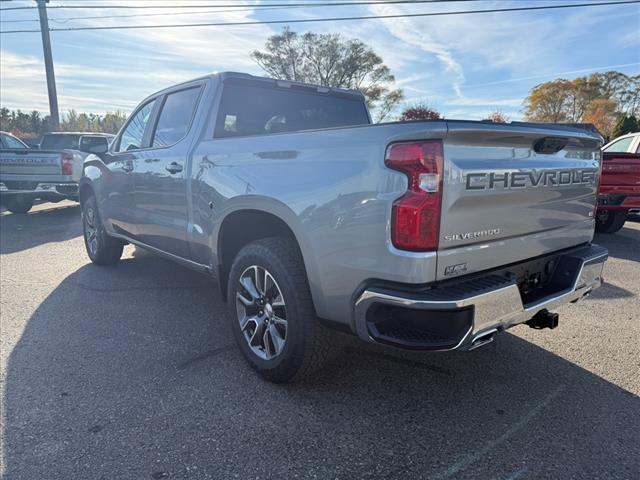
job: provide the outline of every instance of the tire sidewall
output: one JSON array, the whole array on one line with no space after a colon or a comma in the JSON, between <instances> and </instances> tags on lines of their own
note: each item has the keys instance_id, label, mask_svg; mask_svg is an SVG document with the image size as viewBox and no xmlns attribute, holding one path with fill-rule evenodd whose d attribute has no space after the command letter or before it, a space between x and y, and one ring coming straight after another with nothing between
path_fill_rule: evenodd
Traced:
<instances>
[{"instance_id":1,"label":"tire sidewall","mask_svg":"<svg viewBox=\"0 0 640 480\"><path fill-rule=\"evenodd\" d=\"M306 340L309 334L309 320L300 299L300 293L297 286L293 284L293 278L276 255L267 248L258 244L251 244L241 250L235 260L229 275L228 294L228 317L237 342L244 355L252 366L267 376L271 372L286 376L290 372L292 377L302 363ZM286 305L287 329L285 345L282 352L276 357L268 360L259 357L251 350L241 330L236 309L236 297L240 275L252 265L257 265L268 270L279 286Z\"/></svg>"}]
</instances>

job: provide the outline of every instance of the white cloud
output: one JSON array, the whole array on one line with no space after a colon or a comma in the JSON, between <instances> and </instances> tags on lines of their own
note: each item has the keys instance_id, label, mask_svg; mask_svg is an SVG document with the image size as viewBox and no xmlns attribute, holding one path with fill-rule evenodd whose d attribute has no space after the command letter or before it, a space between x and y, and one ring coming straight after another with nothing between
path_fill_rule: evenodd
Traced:
<instances>
[{"instance_id":1,"label":"white cloud","mask_svg":"<svg viewBox=\"0 0 640 480\"><path fill-rule=\"evenodd\" d=\"M416 24L416 21L410 18L392 18L380 20L389 32L395 37L404 43L420 50L421 51L434 56L440 61L443 66L445 71L452 74L452 78L451 85L457 96L463 96L460 87L464 80L464 74L462 66L454 57L452 50L448 47L446 43L436 40L432 35ZM400 7L385 5L372 5L369 10L376 15L395 15L403 13L406 10Z\"/></svg>"}]
</instances>

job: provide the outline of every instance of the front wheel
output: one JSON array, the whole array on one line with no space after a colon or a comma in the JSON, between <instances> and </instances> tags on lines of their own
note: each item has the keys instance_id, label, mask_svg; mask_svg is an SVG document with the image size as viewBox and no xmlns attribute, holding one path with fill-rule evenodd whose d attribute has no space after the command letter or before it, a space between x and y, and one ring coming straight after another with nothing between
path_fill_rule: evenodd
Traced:
<instances>
[{"instance_id":1,"label":"front wheel","mask_svg":"<svg viewBox=\"0 0 640 480\"><path fill-rule=\"evenodd\" d=\"M92 196L82 203L82 220L85 246L89 257L93 263L100 265L112 265L118 262L122 255L124 245L122 241L109 236L105 231L97 209L96 198Z\"/></svg>"},{"instance_id":2,"label":"front wheel","mask_svg":"<svg viewBox=\"0 0 640 480\"><path fill-rule=\"evenodd\" d=\"M236 341L249 364L263 377L272 382L287 382L296 381L306 377L324 363L331 347L330 332L317 321L302 259L296 245L292 240L281 237L271 237L252 242L241 249L234 261L229 275L228 298L229 317Z\"/></svg>"},{"instance_id":3,"label":"front wheel","mask_svg":"<svg viewBox=\"0 0 640 480\"><path fill-rule=\"evenodd\" d=\"M7 210L15 214L26 214L32 207L34 203L33 198L28 197L20 195L12 195L2 199L2 203Z\"/></svg>"},{"instance_id":4,"label":"front wheel","mask_svg":"<svg viewBox=\"0 0 640 480\"><path fill-rule=\"evenodd\" d=\"M596 232L601 233L614 233L620 230L625 224L627 215L626 211L604 211L598 213L596 217Z\"/></svg>"}]
</instances>

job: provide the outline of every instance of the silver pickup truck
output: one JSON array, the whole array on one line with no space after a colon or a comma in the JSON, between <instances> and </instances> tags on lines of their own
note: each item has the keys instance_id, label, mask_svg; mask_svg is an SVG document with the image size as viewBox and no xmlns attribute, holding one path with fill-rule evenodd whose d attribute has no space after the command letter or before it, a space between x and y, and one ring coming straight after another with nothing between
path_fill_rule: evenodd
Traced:
<instances>
[{"instance_id":1,"label":"silver pickup truck","mask_svg":"<svg viewBox=\"0 0 640 480\"><path fill-rule=\"evenodd\" d=\"M78 183L81 177L83 161L89 153L106 152L113 135L96 133L54 132L43 135L37 149L29 149L22 142L17 143L3 132L3 140L0 151L0 201L12 213L27 213L37 199L56 202L65 199L78 200Z\"/></svg>"},{"instance_id":2,"label":"silver pickup truck","mask_svg":"<svg viewBox=\"0 0 640 480\"><path fill-rule=\"evenodd\" d=\"M235 73L220 73L177 85L146 98L134 112L106 153L87 158L80 186L85 244L92 262L102 265L117 263L125 243L132 243L216 278L228 305L228 315L239 346L249 363L269 381L291 381L304 377L322 362L333 342L332 328L355 334L364 341L417 350L470 350L490 342L496 334L523 322L534 328L556 327L559 317L548 310L583 298L600 285L607 250L592 243L602 137L591 132L568 127L441 120L371 124L363 96L358 92L273 80Z\"/></svg>"}]
</instances>

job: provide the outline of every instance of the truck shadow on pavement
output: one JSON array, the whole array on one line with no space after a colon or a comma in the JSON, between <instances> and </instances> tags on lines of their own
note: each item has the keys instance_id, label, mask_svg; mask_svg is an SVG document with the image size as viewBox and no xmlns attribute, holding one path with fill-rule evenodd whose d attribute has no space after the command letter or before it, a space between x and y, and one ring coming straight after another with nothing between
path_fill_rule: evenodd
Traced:
<instances>
[{"instance_id":1,"label":"truck shadow on pavement","mask_svg":"<svg viewBox=\"0 0 640 480\"><path fill-rule=\"evenodd\" d=\"M614 234L596 234L594 238L594 243L602 245L608 248L610 257L613 257L640 262L640 232L639 223L628 220L624 227L619 231Z\"/></svg>"},{"instance_id":2,"label":"truck shadow on pavement","mask_svg":"<svg viewBox=\"0 0 640 480\"><path fill-rule=\"evenodd\" d=\"M85 265L66 278L37 308L8 359L5 382L3 427L5 479L148 478L436 478L633 478L640 467L637 446L640 423L640 400L634 394L544 349L511 334L502 334L494 344L469 353L416 354L369 346L349 338L326 368L310 382L292 385L273 385L260 380L247 366L235 346L214 281L152 256L140 255L109 269Z\"/></svg>"},{"instance_id":3,"label":"truck shadow on pavement","mask_svg":"<svg viewBox=\"0 0 640 480\"><path fill-rule=\"evenodd\" d=\"M48 208L40 208L25 214L18 215L3 211L0 217L0 253L8 254L30 249L46 243L57 242L62 242L82 235L82 229L80 217L80 205L64 203L60 205L53 204Z\"/></svg>"}]
</instances>

